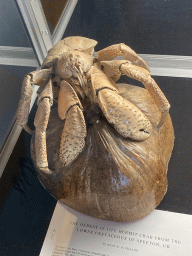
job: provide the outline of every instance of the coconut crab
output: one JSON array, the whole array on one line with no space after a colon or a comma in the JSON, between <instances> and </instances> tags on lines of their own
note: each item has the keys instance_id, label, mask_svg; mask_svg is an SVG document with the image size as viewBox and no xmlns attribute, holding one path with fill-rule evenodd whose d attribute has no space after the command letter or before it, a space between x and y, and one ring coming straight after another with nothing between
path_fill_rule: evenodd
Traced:
<instances>
[{"instance_id":1,"label":"coconut crab","mask_svg":"<svg viewBox=\"0 0 192 256\"><path fill-rule=\"evenodd\" d=\"M36 164L38 168L48 168L46 140L46 131L49 119L51 106L58 98L58 109L59 117L65 121L60 143L60 162L66 167L75 160L84 149L86 134L86 125L92 121L95 115L103 115L111 126L122 136L137 141L142 141L148 139L153 129L153 125L143 112L136 106L119 95L116 83L122 74L126 75L137 80L141 81L146 88L161 112L161 117L156 126L160 129L164 122L168 113L170 105L163 93L151 76L147 63L125 44L118 44L110 46L98 52L98 58L93 58L94 47L98 43L94 40L77 36L65 38L55 45L49 52L40 70L35 71L27 74L23 82L22 91L17 113L17 122L29 133L33 133L27 125L33 84L40 86L38 93L38 107L34 122L35 128L35 138ZM114 60L118 55L123 55L126 60Z\"/></svg>"},{"instance_id":2,"label":"coconut crab","mask_svg":"<svg viewBox=\"0 0 192 256\"><path fill-rule=\"evenodd\" d=\"M124 44L118 44L110 46L98 52L97 57L93 56L94 48L97 42L91 39L80 37L68 37L56 44L49 52L40 70L27 74L23 82L22 91L17 113L17 121L28 133L32 133L27 124L33 84L39 85L37 102L38 106L34 122L35 128L31 141L31 157L38 173L39 180L52 195L66 205L85 214L98 218L117 221L132 221L143 217L150 213L162 201L167 189L167 169L174 142L174 132L170 116L168 113L170 105L163 93L150 75L149 65L129 47ZM142 82L146 89L128 84L116 83L122 74ZM123 55L125 60L114 60L118 55Z\"/></svg>"}]
</instances>

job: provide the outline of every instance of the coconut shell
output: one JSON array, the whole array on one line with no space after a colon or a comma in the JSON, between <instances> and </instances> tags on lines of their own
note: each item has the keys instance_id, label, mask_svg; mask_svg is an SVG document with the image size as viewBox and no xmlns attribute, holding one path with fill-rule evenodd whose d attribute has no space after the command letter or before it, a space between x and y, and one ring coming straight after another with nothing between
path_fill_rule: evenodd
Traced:
<instances>
[{"instance_id":1,"label":"coconut shell","mask_svg":"<svg viewBox=\"0 0 192 256\"><path fill-rule=\"evenodd\" d=\"M118 89L121 96L135 104L149 119L153 126L153 130L148 139L140 142L125 138L118 134L112 126L108 124L104 116L95 116L91 123L87 124L87 136L85 140L85 147L81 154L70 164L66 167L62 166L59 161L59 152L61 135L65 122L59 118L56 108L51 111L49 122L47 129L47 148L49 168L36 168L38 173L39 180L43 185L53 196L64 204L80 212L90 216L107 220L123 222L134 221L147 215L157 207L163 198L167 190L167 170L174 142L174 132L170 115L168 115L163 126L159 129L156 128L161 116L161 114L153 100L146 89L135 86L124 84L118 84ZM31 141L31 154L34 164L36 166L34 140L35 132Z\"/></svg>"}]
</instances>

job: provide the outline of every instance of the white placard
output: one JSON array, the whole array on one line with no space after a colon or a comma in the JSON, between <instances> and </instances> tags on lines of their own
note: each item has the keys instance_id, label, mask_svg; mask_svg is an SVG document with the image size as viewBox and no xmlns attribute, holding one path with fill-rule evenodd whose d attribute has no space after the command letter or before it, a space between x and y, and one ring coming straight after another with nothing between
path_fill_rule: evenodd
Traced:
<instances>
[{"instance_id":1,"label":"white placard","mask_svg":"<svg viewBox=\"0 0 192 256\"><path fill-rule=\"evenodd\" d=\"M87 216L69 208L60 203L57 203L43 246L41 251L40 256L150 256L188 256L192 254L192 216L184 214L155 210L149 215L141 220L129 223L124 223L101 220Z\"/></svg>"}]
</instances>

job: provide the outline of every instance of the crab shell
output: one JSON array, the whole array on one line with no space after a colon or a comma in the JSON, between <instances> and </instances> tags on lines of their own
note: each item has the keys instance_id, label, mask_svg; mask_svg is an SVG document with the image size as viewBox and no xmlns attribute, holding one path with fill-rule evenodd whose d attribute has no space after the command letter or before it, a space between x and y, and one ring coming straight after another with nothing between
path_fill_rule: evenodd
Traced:
<instances>
[{"instance_id":1,"label":"crab shell","mask_svg":"<svg viewBox=\"0 0 192 256\"><path fill-rule=\"evenodd\" d=\"M149 119L153 125L153 129L152 133L148 139L140 142L124 138L117 133L102 117L95 117L93 124L87 127L87 136L85 140L85 146L83 152L68 166L61 166L59 159L59 152L61 136L64 123L58 116L57 109L53 109L51 113L47 130L47 147L49 168L36 168L37 170L39 179L45 188L58 200L70 207L82 213L101 219L124 222L133 221L146 216L157 207L163 198L167 190L167 170L169 161L173 147L174 139L174 132L170 116L168 115L161 129L156 128L156 124L160 117L161 113L146 89L125 84L117 85L120 95L124 98L129 100L140 109ZM31 141L31 154L33 162L36 163L35 155L34 134Z\"/></svg>"},{"instance_id":2,"label":"crab shell","mask_svg":"<svg viewBox=\"0 0 192 256\"><path fill-rule=\"evenodd\" d=\"M78 36L73 36L75 37L69 37L64 39L60 41L56 44L50 49L46 58L43 63L41 68L43 69L52 67L57 59L60 55L71 50L77 50L82 52L87 53L91 55L93 54L94 48L97 43L95 40L82 37Z\"/></svg>"}]
</instances>

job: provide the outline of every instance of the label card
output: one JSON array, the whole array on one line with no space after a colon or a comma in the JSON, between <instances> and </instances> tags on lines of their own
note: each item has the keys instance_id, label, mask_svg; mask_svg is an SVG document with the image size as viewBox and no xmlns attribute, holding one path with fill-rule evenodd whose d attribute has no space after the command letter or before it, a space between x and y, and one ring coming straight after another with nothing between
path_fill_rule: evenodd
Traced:
<instances>
[{"instance_id":1,"label":"label card","mask_svg":"<svg viewBox=\"0 0 192 256\"><path fill-rule=\"evenodd\" d=\"M146 256L163 256L189 256L192 252L192 216L184 214L155 210L148 216L140 220L134 222L126 223L115 222L102 220L84 215L58 202L55 209L43 246L41 251L40 256L116 256Z\"/></svg>"}]
</instances>

